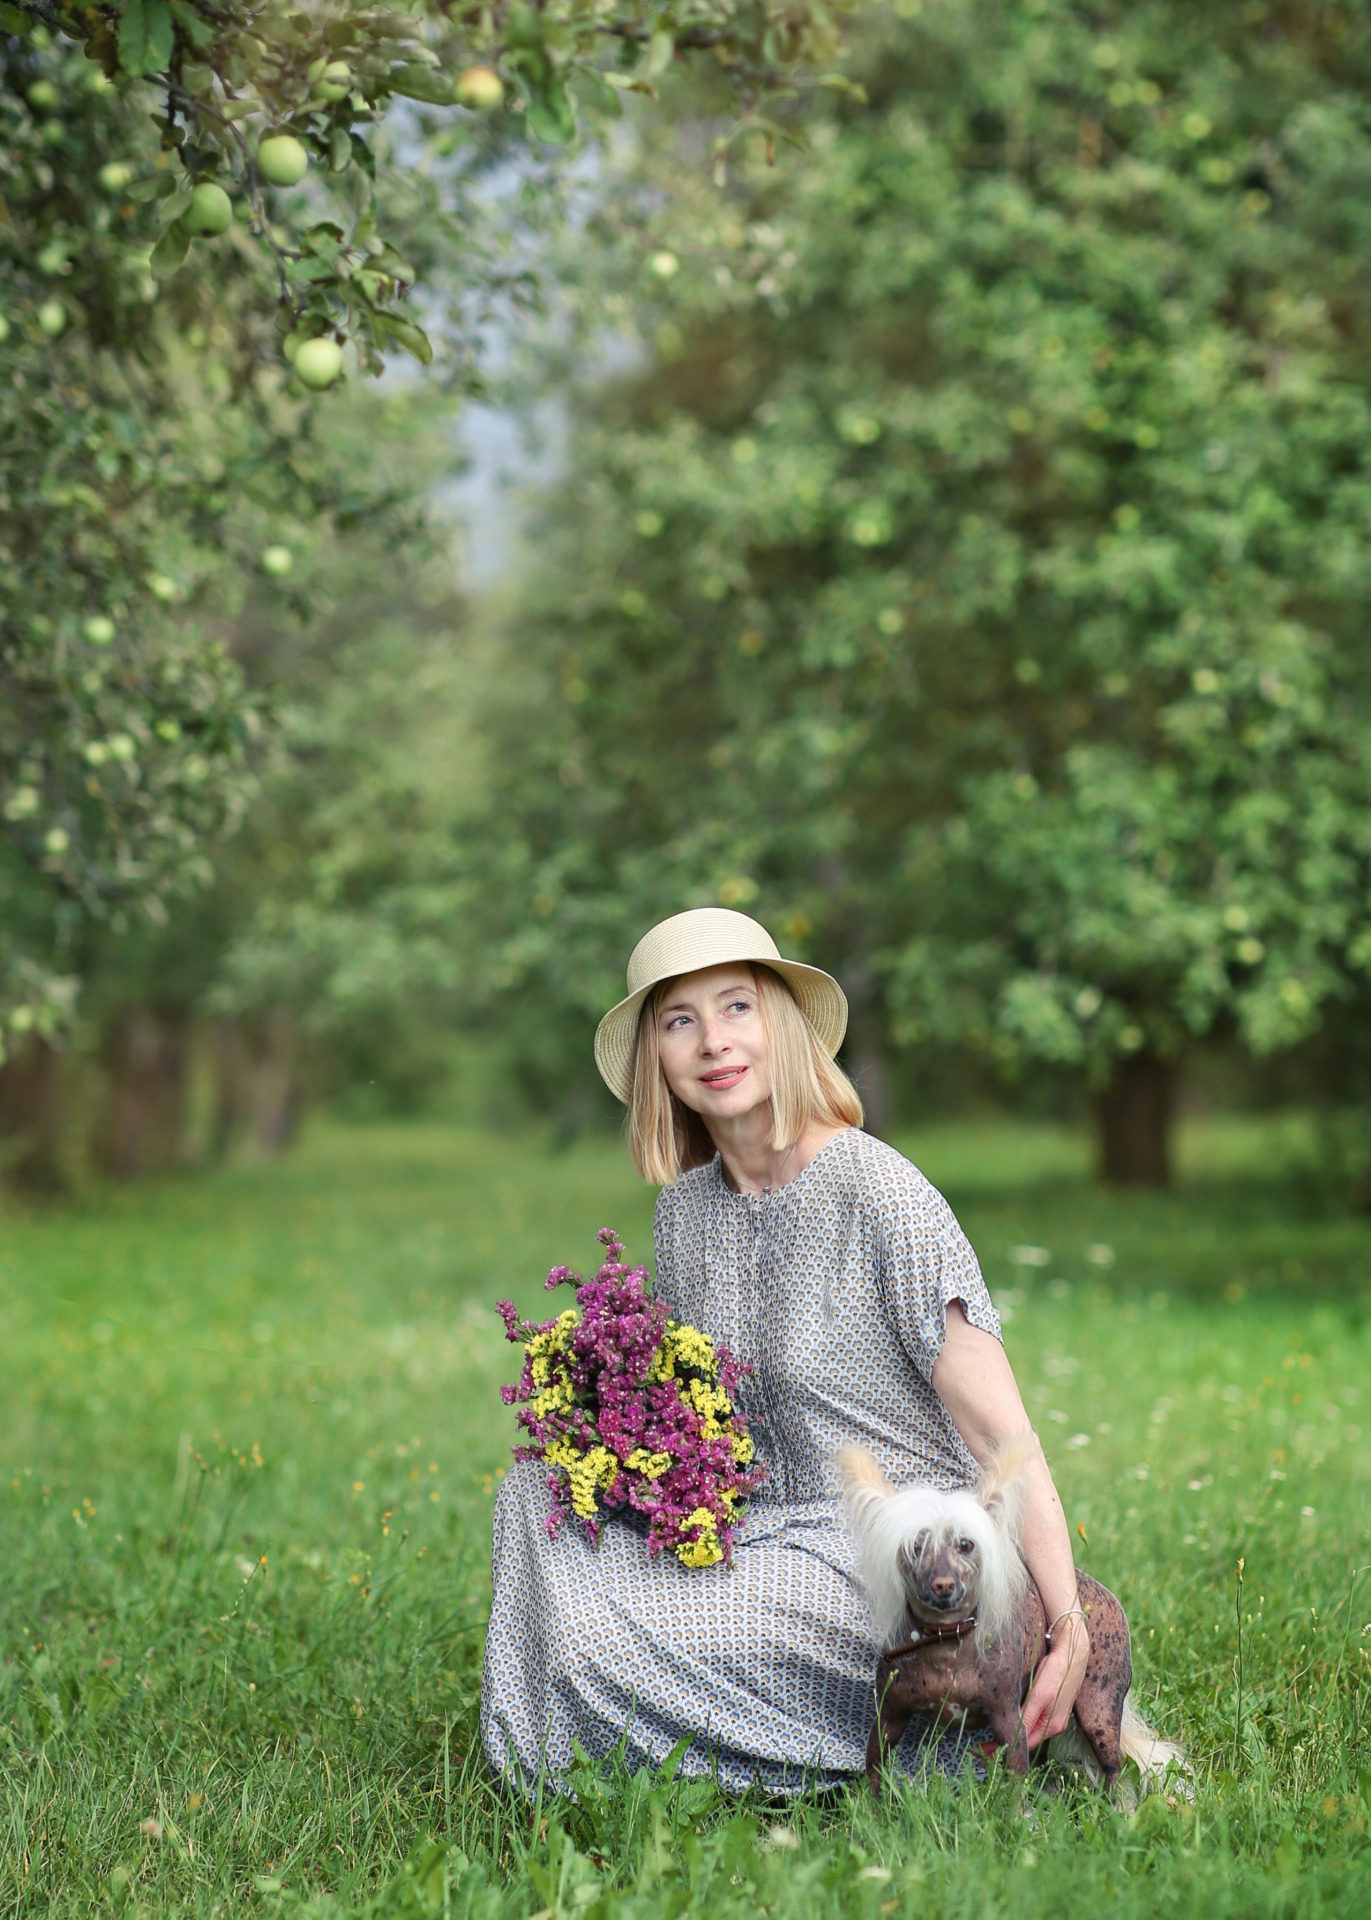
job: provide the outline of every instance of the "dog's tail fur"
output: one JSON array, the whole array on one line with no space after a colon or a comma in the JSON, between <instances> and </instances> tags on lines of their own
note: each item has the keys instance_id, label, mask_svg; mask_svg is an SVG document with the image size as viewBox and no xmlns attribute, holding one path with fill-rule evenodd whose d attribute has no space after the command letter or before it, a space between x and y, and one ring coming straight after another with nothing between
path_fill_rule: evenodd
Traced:
<instances>
[{"instance_id":1,"label":"dog's tail fur","mask_svg":"<svg viewBox=\"0 0 1371 1920\"><path fill-rule=\"evenodd\" d=\"M1124 1701L1121 1728L1121 1747L1124 1758L1133 1761L1144 1781L1144 1790L1162 1783L1171 1770L1176 1770L1178 1789L1188 1798L1193 1798L1193 1788L1189 1785L1190 1775L1183 1748L1177 1743L1164 1740L1151 1728L1138 1711L1130 1689Z\"/></svg>"},{"instance_id":2,"label":"dog's tail fur","mask_svg":"<svg viewBox=\"0 0 1371 1920\"><path fill-rule=\"evenodd\" d=\"M1120 1749L1124 1760L1133 1762L1140 1778L1136 1784L1126 1775L1120 1778L1115 1791L1119 1803L1128 1811L1135 1809L1139 1796L1166 1786L1188 1799L1193 1798L1193 1780L1181 1745L1161 1739L1139 1714L1131 1689L1123 1702ZM1066 1730L1049 1742L1052 1764L1083 1771L1096 1786L1104 1777L1097 1758L1073 1716Z\"/></svg>"}]
</instances>

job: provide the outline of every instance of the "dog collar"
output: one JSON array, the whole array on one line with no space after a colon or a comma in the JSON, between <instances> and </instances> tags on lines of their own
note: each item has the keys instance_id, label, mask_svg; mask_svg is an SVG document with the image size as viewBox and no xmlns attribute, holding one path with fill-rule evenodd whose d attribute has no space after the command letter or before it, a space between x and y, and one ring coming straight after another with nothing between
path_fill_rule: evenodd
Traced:
<instances>
[{"instance_id":1,"label":"dog collar","mask_svg":"<svg viewBox=\"0 0 1371 1920\"><path fill-rule=\"evenodd\" d=\"M960 1640L975 1629L977 1622L975 1614L965 1618L920 1628L910 1640L884 1652L882 1658L887 1661L909 1656L930 1640Z\"/></svg>"}]
</instances>

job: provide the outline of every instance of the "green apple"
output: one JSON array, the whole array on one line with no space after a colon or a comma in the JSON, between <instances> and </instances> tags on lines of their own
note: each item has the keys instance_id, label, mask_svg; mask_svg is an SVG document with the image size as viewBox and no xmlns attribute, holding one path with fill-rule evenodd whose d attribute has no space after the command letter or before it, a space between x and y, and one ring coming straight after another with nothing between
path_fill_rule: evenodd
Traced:
<instances>
[{"instance_id":1,"label":"green apple","mask_svg":"<svg viewBox=\"0 0 1371 1920\"><path fill-rule=\"evenodd\" d=\"M300 141L290 134L275 134L262 139L257 150L257 165L264 178L273 185L281 187L293 186L303 178L308 168L308 154Z\"/></svg>"},{"instance_id":2,"label":"green apple","mask_svg":"<svg viewBox=\"0 0 1371 1920\"><path fill-rule=\"evenodd\" d=\"M346 61L339 60L328 63L316 87L316 92L328 101L335 102L346 97L352 83L351 71Z\"/></svg>"},{"instance_id":3,"label":"green apple","mask_svg":"<svg viewBox=\"0 0 1371 1920\"><path fill-rule=\"evenodd\" d=\"M37 318L39 329L46 337L55 338L65 330L67 323L67 314L62 302L54 297L43 303L38 309Z\"/></svg>"},{"instance_id":4,"label":"green apple","mask_svg":"<svg viewBox=\"0 0 1371 1920\"><path fill-rule=\"evenodd\" d=\"M287 361L293 366L300 347L311 337L297 328L286 334L281 342L282 352Z\"/></svg>"},{"instance_id":5,"label":"green apple","mask_svg":"<svg viewBox=\"0 0 1371 1920\"><path fill-rule=\"evenodd\" d=\"M502 102L504 90L500 77L493 69L483 66L474 66L463 71L458 77L455 90L458 101L463 105L474 110L486 110L496 107Z\"/></svg>"},{"instance_id":6,"label":"green apple","mask_svg":"<svg viewBox=\"0 0 1371 1920\"><path fill-rule=\"evenodd\" d=\"M202 182L193 189L190 204L180 217L183 227L193 235L216 236L225 232L232 222L232 206L229 196L222 186L212 182Z\"/></svg>"},{"instance_id":7,"label":"green apple","mask_svg":"<svg viewBox=\"0 0 1371 1920\"><path fill-rule=\"evenodd\" d=\"M99 184L103 190L112 194L119 194L130 184L134 177L134 169L129 163L120 161L111 161L104 164L99 170L97 177Z\"/></svg>"},{"instance_id":8,"label":"green apple","mask_svg":"<svg viewBox=\"0 0 1371 1920\"><path fill-rule=\"evenodd\" d=\"M303 342L296 352L294 359L295 372L306 386L315 390L322 390L332 385L342 370L343 354L341 346L335 341L326 337L316 337Z\"/></svg>"},{"instance_id":9,"label":"green apple","mask_svg":"<svg viewBox=\"0 0 1371 1920\"><path fill-rule=\"evenodd\" d=\"M47 79L38 79L27 90L26 97L31 107L37 111L47 112L58 106L60 97L57 89L53 82Z\"/></svg>"},{"instance_id":10,"label":"green apple","mask_svg":"<svg viewBox=\"0 0 1371 1920\"><path fill-rule=\"evenodd\" d=\"M86 638L91 644L104 647L114 640L116 630L113 620L105 615L94 615L85 621L83 630Z\"/></svg>"},{"instance_id":11,"label":"green apple","mask_svg":"<svg viewBox=\"0 0 1371 1920\"><path fill-rule=\"evenodd\" d=\"M261 565L264 572L273 577L281 577L288 573L293 565L293 554L289 548L279 544L270 546L264 550L261 556Z\"/></svg>"}]
</instances>

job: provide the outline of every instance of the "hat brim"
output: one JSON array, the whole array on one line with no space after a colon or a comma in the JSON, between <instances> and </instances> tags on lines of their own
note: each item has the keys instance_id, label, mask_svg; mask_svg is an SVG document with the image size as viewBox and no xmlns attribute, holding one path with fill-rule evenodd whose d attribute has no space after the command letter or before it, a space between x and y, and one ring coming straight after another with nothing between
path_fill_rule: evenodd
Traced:
<instances>
[{"instance_id":1,"label":"hat brim","mask_svg":"<svg viewBox=\"0 0 1371 1920\"><path fill-rule=\"evenodd\" d=\"M723 962L712 961L707 964L766 965L789 984L797 1002L830 1057L835 1056L846 1033L848 1014L847 999L835 978L820 969L769 954L739 952ZM601 1020L593 1043L596 1063L604 1081L616 1098L627 1106L631 1101L639 1019L644 1000L663 982L695 969L689 967L662 973L617 1003Z\"/></svg>"}]
</instances>

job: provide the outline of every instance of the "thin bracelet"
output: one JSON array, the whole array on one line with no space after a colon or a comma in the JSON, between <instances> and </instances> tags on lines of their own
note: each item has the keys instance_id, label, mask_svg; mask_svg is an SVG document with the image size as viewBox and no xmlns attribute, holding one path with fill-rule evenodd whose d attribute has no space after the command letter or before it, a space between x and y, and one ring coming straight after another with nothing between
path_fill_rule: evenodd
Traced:
<instances>
[{"instance_id":1,"label":"thin bracelet","mask_svg":"<svg viewBox=\"0 0 1371 1920\"><path fill-rule=\"evenodd\" d=\"M1052 1640L1054 1631L1061 1621L1069 1617L1076 1616L1086 1619L1086 1610L1082 1606L1077 1606L1064 1611L1054 1618L1045 1630L1044 1635L1045 1641L1050 1644Z\"/></svg>"}]
</instances>

